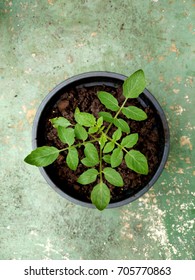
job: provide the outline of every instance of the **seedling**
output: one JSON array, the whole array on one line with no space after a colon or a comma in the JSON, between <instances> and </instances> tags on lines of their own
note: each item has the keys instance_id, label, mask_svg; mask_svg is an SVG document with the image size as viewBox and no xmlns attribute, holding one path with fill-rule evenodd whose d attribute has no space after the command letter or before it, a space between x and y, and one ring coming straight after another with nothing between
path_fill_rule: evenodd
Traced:
<instances>
[{"instance_id":1,"label":"seedling","mask_svg":"<svg viewBox=\"0 0 195 280\"><path fill-rule=\"evenodd\" d=\"M58 157L61 152L67 151L66 163L69 168L74 171L77 169L79 162L80 162L89 169L80 175L77 181L80 185L85 185L96 182L91 193L91 200L98 210L102 210L106 208L110 201L111 197L110 191L107 185L107 182L116 187L122 187L124 184L122 176L116 169L124 160L128 168L138 173L148 175L148 165L146 157L140 151L133 149L137 142L139 137L138 133L131 133L131 130L127 122L121 118L123 114L126 118L138 121L144 121L147 117L146 113L141 109L134 106L125 106L128 98L137 98L143 91L146 84L143 70L138 70L125 80L123 86L123 94L125 98L123 103L120 107L117 100L111 93L100 91L97 95L100 101L105 107L114 113L104 112L99 112L99 118L97 119L91 113L82 112L77 107L74 113L74 117L76 124L71 124L68 119L61 117L54 118L50 120L54 128L57 130L58 136L62 143L66 144L66 147L60 150L55 147L49 146L45 146L39 147L31 152L24 160L28 164L45 167L53 163ZM84 145L84 153L85 157L80 160L78 150ZM113 125L115 129L112 135L108 133ZM105 168L103 162L107 163Z\"/></svg>"}]
</instances>

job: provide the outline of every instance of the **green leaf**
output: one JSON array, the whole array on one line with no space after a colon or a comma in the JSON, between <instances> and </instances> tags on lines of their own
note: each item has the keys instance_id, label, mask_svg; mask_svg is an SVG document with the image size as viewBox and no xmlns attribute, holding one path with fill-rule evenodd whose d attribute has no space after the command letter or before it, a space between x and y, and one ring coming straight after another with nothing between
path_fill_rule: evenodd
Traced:
<instances>
[{"instance_id":1,"label":"green leaf","mask_svg":"<svg viewBox=\"0 0 195 280\"><path fill-rule=\"evenodd\" d=\"M114 150L111 156L111 164L112 168L114 168L120 165L122 161L123 157L123 150L122 152L121 148L117 147L119 148L114 149Z\"/></svg>"},{"instance_id":2,"label":"green leaf","mask_svg":"<svg viewBox=\"0 0 195 280\"><path fill-rule=\"evenodd\" d=\"M74 117L78 114L80 113L80 109L77 107L76 107L74 115Z\"/></svg>"},{"instance_id":3,"label":"green leaf","mask_svg":"<svg viewBox=\"0 0 195 280\"><path fill-rule=\"evenodd\" d=\"M43 166L41 167L47 166L54 162L57 158L59 154L59 150L57 148L53 147L46 146L42 146L32 151L24 160L26 163L37 166Z\"/></svg>"},{"instance_id":4,"label":"green leaf","mask_svg":"<svg viewBox=\"0 0 195 280\"><path fill-rule=\"evenodd\" d=\"M140 69L134 73L129 77L126 79L123 85L123 95L127 98L136 98L142 93L146 86L145 76L143 70Z\"/></svg>"},{"instance_id":5,"label":"green leaf","mask_svg":"<svg viewBox=\"0 0 195 280\"><path fill-rule=\"evenodd\" d=\"M103 117L102 116L98 118L97 123L97 127L100 128L103 124Z\"/></svg>"},{"instance_id":6,"label":"green leaf","mask_svg":"<svg viewBox=\"0 0 195 280\"><path fill-rule=\"evenodd\" d=\"M99 140L100 147L102 150L104 146L107 141L107 138L105 134L103 132Z\"/></svg>"},{"instance_id":7,"label":"green leaf","mask_svg":"<svg viewBox=\"0 0 195 280\"><path fill-rule=\"evenodd\" d=\"M96 206L97 209L101 211L106 208L110 201L110 191L108 187L102 182L98 183L93 189L91 193L91 199L92 203Z\"/></svg>"},{"instance_id":8,"label":"green leaf","mask_svg":"<svg viewBox=\"0 0 195 280\"><path fill-rule=\"evenodd\" d=\"M105 128L105 126L102 126L101 129L100 127L98 132L100 135L101 131L102 133Z\"/></svg>"},{"instance_id":9,"label":"green leaf","mask_svg":"<svg viewBox=\"0 0 195 280\"><path fill-rule=\"evenodd\" d=\"M111 152L114 148L115 145L114 142L108 142L105 146L103 150L103 153L107 153Z\"/></svg>"},{"instance_id":10,"label":"green leaf","mask_svg":"<svg viewBox=\"0 0 195 280\"><path fill-rule=\"evenodd\" d=\"M99 112L98 115L103 117L103 120L110 123L113 123L114 119L110 113L106 112Z\"/></svg>"},{"instance_id":11,"label":"green leaf","mask_svg":"<svg viewBox=\"0 0 195 280\"><path fill-rule=\"evenodd\" d=\"M105 155L104 154L103 159L106 163L111 164L111 155Z\"/></svg>"},{"instance_id":12,"label":"green leaf","mask_svg":"<svg viewBox=\"0 0 195 280\"><path fill-rule=\"evenodd\" d=\"M146 175L148 174L148 165L146 157L140 152L136 150L132 150L125 154L125 160L127 167L138 173Z\"/></svg>"},{"instance_id":13,"label":"green leaf","mask_svg":"<svg viewBox=\"0 0 195 280\"><path fill-rule=\"evenodd\" d=\"M99 157L98 152L95 146L91 143L87 143L85 146L84 153L86 157L80 161L82 162L82 163L88 167L90 167L94 166L99 163Z\"/></svg>"},{"instance_id":14,"label":"green leaf","mask_svg":"<svg viewBox=\"0 0 195 280\"><path fill-rule=\"evenodd\" d=\"M119 173L114 169L110 167L105 167L107 168L104 168L103 172L106 180L111 184L115 186L122 187L124 184L123 180L120 174L121 173Z\"/></svg>"},{"instance_id":15,"label":"green leaf","mask_svg":"<svg viewBox=\"0 0 195 280\"><path fill-rule=\"evenodd\" d=\"M114 111L118 111L119 109L118 102L116 98L111 94L107 92L103 91L99 91L101 92L98 92L98 97L102 104L105 105L106 108L111 110Z\"/></svg>"},{"instance_id":16,"label":"green leaf","mask_svg":"<svg viewBox=\"0 0 195 280\"><path fill-rule=\"evenodd\" d=\"M130 133L130 129L128 123L122 119L114 119L114 125L122 130L122 131L126 133Z\"/></svg>"},{"instance_id":17,"label":"green leaf","mask_svg":"<svg viewBox=\"0 0 195 280\"><path fill-rule=\"evenodd\" d=\"M121 128L119 128L113 133L112 138L115 142L116 141L120 139L122 135L122 133Z\"/></svg>"},{"instance_id":18,"label":"green leaf","mask_svg":"<svg viewBox=\"0 0 195 280\"><path fill-rule=\"evenodd\" d=\"M70 145L68 146L70 146L74 143L75 139L75 135L74 130L73 128L65 128L60 126L58 127L57 128L58 135L60 139L63 143Z\"/></svg>"},{"instance_id":19,"label":"green leaf","mask_svg":"<svg viewBox=\"0 0 195 280\"><path fill-rule=\"evenodd\" d=\"M88 167L92 167L96 165L98 163L93 164L95 163L90 159L85 157L86 158L84 158L81 160L82 164Z\"/></svg>"},{"instance_id":20,"label":"green leaf","mask_svg":"<svg viewBox=\"0 0 195 280\"><path fill-rule=\"evenodd\" d=\"M72 148L69 148L67 157L66 158L66 162L68 166L70 169L75 171L77 168L79 161L78 152L76 148L74 147L70 147Z\"/></svg>"},{"instance_id":21,"label":"green leaf","mask_svg":"<svg viewBox=\"0 0 195 280\"><path fill-rule=\"evenodd\" d=\"M90 127L88 130L89 135L90 134L93 134L97 132L99 129L97 126L93 126L95 127Z\"/></svg>"},{"instance_id":22,"label":"green leaf","mask_svg":"<svg viewBox=\"0 0 195 280\"><path fill-rule=\"evenodd\" d=\"M122 109L122 113L128 118L133 119L131 120L141 121L147 119L147 115L142 109L138 108L135 106L128 106L130 107L125 107Z\"/></svg>"},{"instance_id":23,"label":"green leaf","mask_svg":"<svg viewBox=\"0 0 195 280\"><path fill-rule=\"evenodd\" d=\"M77 123L78 123L83 126L87 127L91 127L95 125L96 124L96 120L94 116L92 114L83 112L80 112L78 108L75 111L74 117Z\"/></svg>"},{"instance_id":24,"label":"green leaf","mask_svg":"<svg viewBox=\"0 0 195 280\"><path fill-rule=\"evenodd\" d=\"M77 182L83 185L86 185L91 183L95 181L97 177L98 173L98 171L96 169L92 168L90 169L89 169L81 174L78 179Z\"/></svg>"},{"instance_id":25,"label":"green leaf","mask_svg":"<svg viewBox=\"0 0 195 280\"><path fill-rule=\"evenodd\" d=\"M81 126L81 125L77 123L75 126L74 130L75 132L75 136L76 138L84 141L85 140L88 138L88 134L85 128Z\"/></svg>"},{"instance_id":26,"label":"green leaf","mask_svg":"<svg viewBox=\"0 0 195 280\"><path fill-rule=\"evenodd\" d=\"M55 128L59 127L57 126L65 127L65 128L71 125L71 124L66 118L62 117L58 117L50 119L50 121Z\"/></svg>"},{"instance_id":27,"label":"green leaf","mask_svg":"<svg viewBox=\"0 0 195 280\"><path fill-rule=\"evenodd\" d=\"M137 143L138 139L138 133L135 133L131 134L127 136L122 139L121 146L128 148L131 148Z\"/></svg>"}]
</instances>

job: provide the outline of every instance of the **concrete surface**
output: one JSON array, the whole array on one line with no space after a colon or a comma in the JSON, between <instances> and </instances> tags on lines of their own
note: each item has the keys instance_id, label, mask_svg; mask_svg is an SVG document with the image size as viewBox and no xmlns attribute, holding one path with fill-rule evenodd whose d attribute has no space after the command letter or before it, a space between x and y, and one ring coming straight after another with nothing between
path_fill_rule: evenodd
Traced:
<instances>
[{"instance_id":1,"label":"concrete surface","mask_svg":"<svg viewBox=\"0 0 195 280\"><path fill-rule=\"evenodd\" d=\"M0 38L0 107L1 127L0 136L1 162L0 175L0 259L195 259L195 234L194 225L195 209L194 205L195 189L195 170L194 157L195 129L194 106L195 102L194 87L194 52L193 47L195 30L194 28L195 4L194 0L144 0L105 1L97 0L73 0L69 1L51 0L35 1L25 0L0 1ZM128 75L142 67L147 75L148 88L160 102L168 118L171 132L171 149L169 159L163 174L153 188L139 200L121 208L100 212L74 205L62 198L47 185L36 167L26 165L22 159L31 151L31 129L34 116L39 104L43 98L56 84L73 75L93 70L108 70Z\"/></svg>"}]
</instances>

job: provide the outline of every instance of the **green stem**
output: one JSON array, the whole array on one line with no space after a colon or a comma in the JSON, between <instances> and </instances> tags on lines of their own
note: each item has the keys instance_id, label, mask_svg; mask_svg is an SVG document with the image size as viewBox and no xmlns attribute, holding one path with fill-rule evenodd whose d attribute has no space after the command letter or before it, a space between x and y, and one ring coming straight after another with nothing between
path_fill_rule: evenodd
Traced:
<instances>
[{"instance_id":1,"label":"green stem","mask_svg":"<svg viewBox=\"0 0 195 280\"><path fill-rule=\"evenodd\" d=\"M125 105L128 99L129 98L126 98L121 106L117 112L114 117L115 120L117 117L118 116ZM107 134L110 129L112 125L112 124L111 122L105 132L106 136Z\"/></svg>"},{"instance_id":2,"label":"green stem","mask_svg":"<svg viewBox=\"0 0 195 280\"><path fill-rule=\"evenodd\" d=\"M100 146L100 162L99 169L100 179L100 183L103 181L102 176L102 150Z\"/></svg>"},{"instance_id":3,"label":"green stem","mask_svg":"<svg viewBox=\"0 0 195 280\"><path fill-rule=\"evenodd\" d=\"M107 139L112 142L113 142L119 147L127 153L129 152L129 151L117 142L113 140L113 139L106 135Z\"/></svg>"},{"instance_id":4,"label":"green stem","mask_svg":"<svg viewBox=\"0 0 195 280\"><path fill-rule=\"evenodd\" d=\"M74 145L69 146L58 151L61 152L67 150L72 147L76 147L74 148L79 147L88 143L92 143L97 141L97 139L93 139L95 140L92 140L84 142Z\"/></svg>"}]
</instances>

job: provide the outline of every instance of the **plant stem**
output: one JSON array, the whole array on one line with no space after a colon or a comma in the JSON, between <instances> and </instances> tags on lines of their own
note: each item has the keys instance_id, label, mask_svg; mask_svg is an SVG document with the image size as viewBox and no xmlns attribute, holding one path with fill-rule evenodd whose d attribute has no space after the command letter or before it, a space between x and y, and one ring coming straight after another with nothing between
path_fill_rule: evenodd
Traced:
<instances>
[{"instance_id":1,"label":"plant stem","mask_svg":"<svg viewBox=\"0 0 195 280\"><path fill-rule=\"evenodd\" d=\"M112 142L113 142L119 147L127 153L129 152L127 149L122 146L117 142L113 140L113 139L106 135L107 139Z\"/></svg>"},{"instance_id":2,"label":"plant stem","mask_svg":"<svg viewBox=\"0 0 195 280\"><path fill-rule=\"evenodd\" d=\"M102 176L102 150L100 146L100 163L99 167L100 171L99 169L100 179L100 183L103 181Z\"/></svg>"},{"instance_id":3,"label":"plant stem","mask_svg":"<svg viewBox=\"0 0 195 280\"><path fill-rule=\"evenodd\" d=\"M126 98L121 106L117 112L114 117L115 120L125 105L128 99L129 98ZM105 132L106 136L107 134L110 129L112 125L112 123L110 123Z\"/></svg>"},{"instance_id":4,"label":"plant stem","mask_svg":"<svg viewBox=\"0 0 195 280\"><path fill-rule=\"evenodd\" d=\"M88 143L92 143L97 141L97 139L93 139L95 140L92 140L80 143L75 145L69 146L58 151L61 152L67 150L72 147L76 147L74 148L79 147Z\"/></svg>"}]
</instances>

